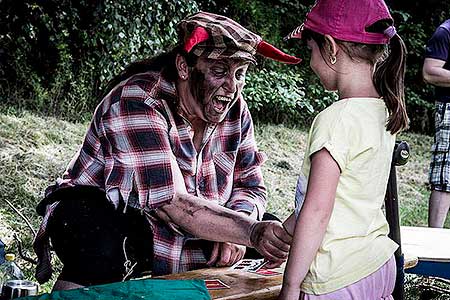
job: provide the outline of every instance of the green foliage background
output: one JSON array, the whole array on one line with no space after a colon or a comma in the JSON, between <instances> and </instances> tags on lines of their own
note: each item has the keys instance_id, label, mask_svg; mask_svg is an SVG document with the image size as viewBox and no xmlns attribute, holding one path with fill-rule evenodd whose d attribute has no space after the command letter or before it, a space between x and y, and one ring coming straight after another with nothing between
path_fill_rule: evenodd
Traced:
<instances>
[{"instance_id":1,"label":"green foliage background","mask_svg":"<svg viewBox=\"0 0 450 300\"><path fill-rule=\"evenodd\" d=\"M249 75L244 93L255 118L270 123L287 122L298 125L307 125L316 113L331 103L335 98L334 94L325 92L317 79L308 68L308 52L294 41L283 43L282 38L302 22L306 13L313 4L313 0L298 1L286 0L267 1L261 0L234 0L228 1L202 0L193 1L171 0L25 0L21 1L3 0L0 4L0 106L30 110L43 115L50 115L72 120L88 119L97 104L102 90L110 79L132 61L149 57L168 50L176 43L176 25L179 20L192 13L202 10L209 11L229 16L289 53L302 57L305 61L297 66L288 66L258 58L258 64ZM450 16L450 2L431 0L415 2L388 1L396 21L398 31L405 41L409 50L406 87L408 108L412 122L410 127L415 131L430 132L433 106L432 87L424 84L421 78L421 69L425 44L437 25Z\"/></svg>"}]
</instances>

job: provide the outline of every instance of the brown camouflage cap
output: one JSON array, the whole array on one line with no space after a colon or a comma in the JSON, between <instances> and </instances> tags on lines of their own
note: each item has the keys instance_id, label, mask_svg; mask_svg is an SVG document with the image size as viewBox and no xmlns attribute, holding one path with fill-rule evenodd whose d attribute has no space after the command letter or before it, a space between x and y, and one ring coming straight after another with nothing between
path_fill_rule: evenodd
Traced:
<instances>
[{"instance_id":1,"label":"brown camouflage cap","mask_svg":"<svg viewBox=\"0 0 450 300\"><path fill-rule=\"evenodd\" d=\"M206 12L200 12L186 18L179 23L177 27L179 35L179 39L183 44L185 50L192 53L197 56L201 56L213 59L226 58L236 58L249 60L256 64L254 55L258 53L270 58L287 63L299 63L300 59L289 55L262 40L260 36L248 30L236 22L227 17Z\"/></svg>"}]
</instances>

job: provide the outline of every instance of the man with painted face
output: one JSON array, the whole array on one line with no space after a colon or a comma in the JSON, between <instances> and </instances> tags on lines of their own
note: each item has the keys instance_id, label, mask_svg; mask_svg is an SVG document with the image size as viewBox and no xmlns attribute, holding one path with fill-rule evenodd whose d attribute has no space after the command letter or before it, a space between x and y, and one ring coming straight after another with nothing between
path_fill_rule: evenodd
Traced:
<instances>
[{"instance_id":1,"label":"man with painted face","mask_svg":"<svg viewBox=\"0 0 450 300\"><path fill-rule=\"evenodd\" d=\"M64 266L54 289L60 289L118 281L131 276L140 276L148 271L155 275L181 272L208 266L229 266L244 257L246 246L255 248L274 266L286 260L291 238L278 221L260 221L265 211L266 193L260 167L265 159L256 146L250 112L241 94L249 65L255 62L255 53L287 63L299 63L299 59L282 52L229 18L204 12L200 12L181 21L178 26L179 45L169 52L147 60L131 64L121 75L111 81L103 98L96 110L82 146L69 165L61 180L47 189L45 198L37 208L44 219L34 244L39 261L35 277L41 282L48 281L50 273L48 238Z\"/></svg>"}]
</instances>

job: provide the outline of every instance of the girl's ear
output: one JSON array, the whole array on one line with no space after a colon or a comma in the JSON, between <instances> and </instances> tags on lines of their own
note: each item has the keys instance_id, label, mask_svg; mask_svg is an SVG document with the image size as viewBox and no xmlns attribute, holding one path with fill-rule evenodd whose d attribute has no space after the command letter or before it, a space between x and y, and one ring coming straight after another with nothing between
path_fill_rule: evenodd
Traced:
<instances>
[{"instance_id":1,"label":"girl's ear","mask_svg":"<svg viewBox=\"0 0 450 300\"><path fill-rule=\"evenodd\" d=\"M189 68L186 61L185 57L179 54L177 54L176 59L176 66L179 78L182 80L187 80L189 75Z\"/></svg>"},{"instance_id":2,"label":"girl's ear","mask_svg":"<svg viewBox=\"0 0 450 300\"><path fill-rule=\"evenodd\" d=\"M338 47L336 42L333 37L327 34L324 36L325 40L325 48L329 56L336 57L338 51Z\"/></svg>"}]
</instances>

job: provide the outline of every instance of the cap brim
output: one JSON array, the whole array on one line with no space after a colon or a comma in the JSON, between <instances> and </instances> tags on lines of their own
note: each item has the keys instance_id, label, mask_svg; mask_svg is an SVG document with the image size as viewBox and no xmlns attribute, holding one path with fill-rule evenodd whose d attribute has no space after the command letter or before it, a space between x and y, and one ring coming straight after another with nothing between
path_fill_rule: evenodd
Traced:
<instances>
[{"instance_id":1,"label":"cap brim","mask_svg":"<svg viewBox=\"0 0 450 300\"><path fill-rule=\"evenodd\" d=\"M257 53L258 53L266 57L283 63L292 64L297 64L301 62L301 59L297 57L285 53L279 49L272 45L264 41L262 41L258 44L257 49Z\"/></svg>"}]
</instances>

